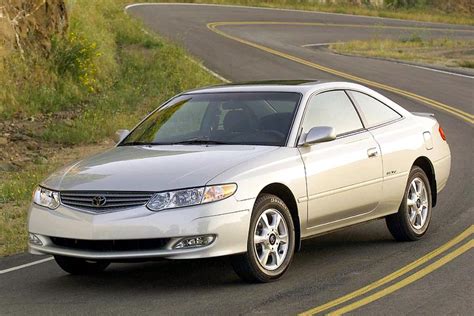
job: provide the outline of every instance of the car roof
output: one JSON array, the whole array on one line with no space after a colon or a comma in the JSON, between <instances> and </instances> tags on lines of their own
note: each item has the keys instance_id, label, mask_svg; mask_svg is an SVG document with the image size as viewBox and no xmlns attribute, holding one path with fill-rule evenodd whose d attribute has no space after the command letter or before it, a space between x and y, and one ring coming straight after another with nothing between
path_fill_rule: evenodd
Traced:
<instances>
[{"instance_id":1,"label":"car roof","mask_svg":"<svg viewBox=\"0 0 474 316\"><path fill-rule=\"evenodd\" d=\"M345 81L329 80L317 80L312 79L308 80L282 80L258 81L238 83L231 83L223 84L200 88L188 91L179 95L194 94L217 93L226 93L233 92L237 93L248 92L287 92L300 93L307 98L314 93L319 91L334 90L352 90L361 92L371 96L406 116L410 115L409 112L388 98L378 92L360 84Z\"/></svg>"},{"instance_id":2,"label":"car roof","mask_svg":"<svg viewBox=\"0 0 474 316\"><path fill-rule=\"evenodd\" d=\"M332 82L327 80L303 79L299 80L271 80L259 81L241 82L221 84L205 87L187 91L183 94L211 93L228 92L295 92L304 93L309 91L322 84Z\"/></svg>"}]
</instances>

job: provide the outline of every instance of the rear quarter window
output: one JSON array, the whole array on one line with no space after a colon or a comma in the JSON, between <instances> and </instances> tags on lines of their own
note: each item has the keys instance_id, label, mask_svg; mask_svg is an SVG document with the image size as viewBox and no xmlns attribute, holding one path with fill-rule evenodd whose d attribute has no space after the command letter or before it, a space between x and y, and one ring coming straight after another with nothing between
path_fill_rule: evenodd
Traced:
<instances>
[{"instance_id":1,"label":"rear quarter window","mask_svg":"<svg viewBox=\"0 0 474 316\"><path fill-rule=\"evenodd\" d=\"M359 92L354 91L350 91L350 93L354 99L361 111L367 123L367 127L371 127L386 123L401 118L401 115L383 103L372 97L366 94Z\"/></svg>"}]
</instances>

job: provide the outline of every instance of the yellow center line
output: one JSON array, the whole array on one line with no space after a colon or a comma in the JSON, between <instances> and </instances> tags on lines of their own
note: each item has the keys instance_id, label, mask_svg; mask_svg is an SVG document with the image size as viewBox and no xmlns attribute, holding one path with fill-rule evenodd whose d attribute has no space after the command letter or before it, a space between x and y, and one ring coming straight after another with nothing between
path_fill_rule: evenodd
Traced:
<instances>
[{"instance_id":1,"label":"yellow center line","mask_svg":"<svg viewBox=\"0 0 474 316\"><path fill-rule=\"evenodd\" d=\"M317 23L308 23L304 24L299 22L257 22L213 22L207 24L208 29L220 35L225 37L258 49L269 53L307 66L312 68L344 78L395 93L421 102L430 106L447 112L463 120L472 124L474 123L474 115L432 99L407 91L366 79L340 71L314 63L309 61L259 44L242 39L224 32L218 29L217 26L234 25L263 25L268 24L273 25L277 24L288 25L320 25ZM388 25L386 28L390 28Z\"/></svg>"},{"instance_id":2,"label":"yellow center line","mask_svg":"<svg viewBox=\"0 0 474 316\"><path fill-rule=\"evenodd\" d=\"M474 225L471 225L469 228L451 240L427 254L394 272L374 282L355 291L329 302L306 311L298 315L304 316L316 314L324 311L346 302L367 293L388 283L404 275L422 265L446 251L453 247L474 233Z\"/></svg>"},{"instance_id":3,"label":"yellow center line","mask_svg":"<svg viewBox=\"0 0 474 316\"><path fill-rule=\"evenodd\" d=\"M474 123L474 115L453 107L417 94L359 77L311 62L295 56L290 55L262 45L248 41L226 33L218 29L217 26L234 25L294 25L329 26L362 27L405 28L407 27L373 26L366 26L346 24L345 25L335 24L295 22L215 22L207 24L208 29L224 37L292 61L344 78L392 92L421 102L430 106L447 112L470 123ZM472 225L459 235L443 245L422 257L394 272L360 289L317 307L311 309L299 315L312 315L329 309L365 294L386 284L404 275L422 265L446 251L470 236L474 231L474 225ZM351 310L359 307L391 293L419 279L462 254L473 246L471 240L470 242L409 277L391 286L364 299L343 308L342 314L346 309ZM462 30L470 32L472 30Z\"/></svg>"},{"instance_id":4,"label":"yellow center line","mask_svg":"<svg viewBox=\"0 0 474 316\"><path fill-rule=\"evenodd\" d=\"M448 32L452 33L459 32L465 32L469 33L474 32L474 29L457 29L437 27L404 26L392 26L380 24L341 24L331 23L309 22L291 22L269 21L234 21L232 22L218 22L208 23L215 26L238 25L277 25L310 26L337 27L363 28L386 29L399 29L403 30L408 29L420 30L429 31L437 31Z\"/></svg>"},{"instance_id":5,"label":"yellow center line","mask_svg":"<svg viewBox=\"0 0 474 316\"><path fill-rule=\"evenodd\" d=\"M400 281L384 289L362 299L339 309L335 311L327 314L333 316L340 315L354 310L370 303L394 292L420 279L443 266L474 247L474 240L471 239L470 241L453 251L448 254L437 260L433 263Z\"/></svg>"}]
</instances>

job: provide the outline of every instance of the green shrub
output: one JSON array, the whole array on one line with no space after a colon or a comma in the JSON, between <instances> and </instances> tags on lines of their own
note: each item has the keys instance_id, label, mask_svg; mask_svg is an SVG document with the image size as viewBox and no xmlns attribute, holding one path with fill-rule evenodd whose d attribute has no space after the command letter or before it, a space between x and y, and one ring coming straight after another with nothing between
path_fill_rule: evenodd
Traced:
<instances>
[{"instance_id":1,"label":"green shrub","mask_svg":"<svg viewBox=\"0 0 474 316\"><path fill-rule=\"evenodd\" d=\"M70 75L72 79L77 81L92 92L94 91L97 84L96 75L97 71L96 58L101 56L103 54L98 51L97 44L88 40L79 34L70 31L65 38L54 38L52 42L52 49L51 56L52 64L57 75L63 78Z\"/></svg>"}]
</instances>

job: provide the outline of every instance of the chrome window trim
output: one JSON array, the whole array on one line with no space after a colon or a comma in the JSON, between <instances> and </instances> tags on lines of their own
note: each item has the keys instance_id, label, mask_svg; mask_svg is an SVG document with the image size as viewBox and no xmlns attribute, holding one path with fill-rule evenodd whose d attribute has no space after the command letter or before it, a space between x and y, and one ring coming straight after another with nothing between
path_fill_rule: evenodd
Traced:
<instances>
[{"instance_id":1,"label":"chrome window trim","mask_svg":"<svg viewBox=\"0 0 474 316\"><path fill-rule=\"evenodd\" d=\"M137 128L146 120L156 112L167 105L174 100L184 95L184 93L180 93L180 94L174 96L168 99L163 103L149 113L132 128L126 137L114 146L117 147L118 147L122 145Z\"/></svg>"},{"instance_id":2,"label":"chrome window trim","mask_svg":"<svg viewBox=\"0 0 474 316\"><path fill-rule=\"evenodd\" d=\"M349 97L358 111L360 112L360 116L363 122L363 124L367 130L371 130L380 127L384 126L389 125L392 123L399 121L405 118L403 115L388 105L377 98L367 93L354 89L345 89L346 93ZM353 92L355 92L363 94L374 99L390 109L394 112L400 116L400 117L395 119L384 122L378 124L373 126L369 126L369 125L362 110L359 105L352 93Z\"/></svg>"},{"instance_id":3,"label":"chrome window trim","mask_svg":"<svg viewBox=\"0 0 474 316\"><path fill-rule=\"evenodd\" d=\"M336 140L339 139L341 139L352 136L364 133L369 131L365 128L361 128L363 129L360 129L344 133L341 134L336 136Z\"/></svg>"},{"instance_id":4,"label":"chrome window trim","mask_svg":"<svg viewBox=\"0 0 474 316\"><path fill-rule=\"evenodd\" d=\"M367 128L368 131L370 131L387 126L393 124L394 124L401 121L405 119L405 117L401 116L403 117L401 117L397 119L393 120L383 123Z\"/></svg>"},{"instance_id":5,"label":"chrome window trim","mask_svg":"<svg viewBox=\"0 0 474 316\"><path fill-rule=\"evenodd\" d=\"M301 137L303 132L302 125L306 116L309 106L309 104L312 98L320 94L330 92L341 91L345 93L354 108L355 111L358 116L362 126L362 128L355 130L343 133L336 135L336 139L343 138L348 136L357 134L361 133L366 130L364 122L361 117L357 108L349 95L347 94L346 89L341 87L342 88L329 88L313 92L308 96L302 116L298 126L298 131L295 142L295 147L299 147L302 145L298 145L300 137Z\"/></svg>"}]
</instances>

